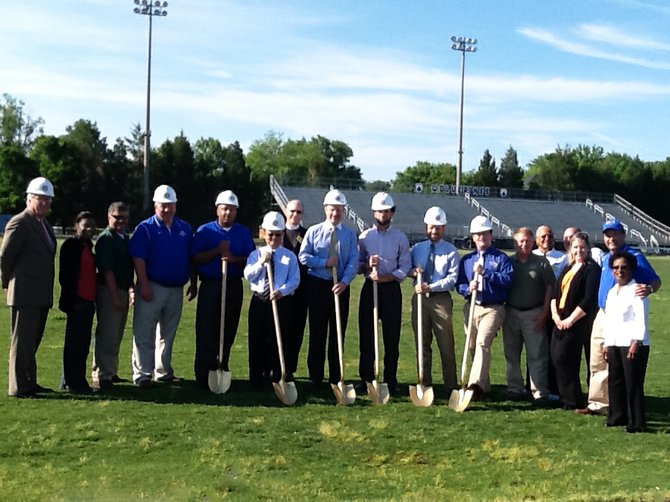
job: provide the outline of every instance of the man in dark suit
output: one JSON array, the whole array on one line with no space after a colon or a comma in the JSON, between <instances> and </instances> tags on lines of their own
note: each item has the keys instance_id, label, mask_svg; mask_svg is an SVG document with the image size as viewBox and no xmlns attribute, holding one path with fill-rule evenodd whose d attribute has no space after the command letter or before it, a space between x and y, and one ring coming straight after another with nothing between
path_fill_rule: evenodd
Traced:
<instances>
[{"instance_id":1,"label":"man in dark suit","mask_svg":"<svg viewBox=\"0 0 670 502\"><path fill-rule=\"evenodd\" d=\"M39 392L50 391L37 383L36 353L43 335L49 310L53 302L54 264L56 241L53 231L46 219L54 193L52 183L44 177L37 177L30 182L26 191L26 209L8 222L0 251L0 275L7 303L11 311L11 334L9 366L8 395L19 398L33 397Z\"/></svg>"},{"instance_id":2,"label":"man in dark suit","mask_svg":"<svg viewBox=\"0 0 670 502\"><path fill-rule=\"evenodd\" d=\"M293 295L293 311L292 334L287 341L291 341L286 354L287 366L287 373L292 376L297 370L298 361L305 330L308 308L307 277L307 267L300 263L300 283ZM286 229L284 235L283 246L298 256L303 239L307 229L302 224L303 206L301 200L295 199L288 202L285 210L286 222Z\"/></svg>"}]
</instances>

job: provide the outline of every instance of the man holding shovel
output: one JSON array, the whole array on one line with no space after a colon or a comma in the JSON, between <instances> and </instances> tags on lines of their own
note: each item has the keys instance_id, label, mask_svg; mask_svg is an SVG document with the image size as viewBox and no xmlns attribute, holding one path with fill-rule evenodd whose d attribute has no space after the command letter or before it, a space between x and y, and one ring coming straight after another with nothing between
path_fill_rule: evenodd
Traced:
<instances>
[{"instance_id":1,"label":"man holding shovel","mask_svg":"<svg viewBox=\"0 0 670 502\"><path fill-rule=\"evenodd\" d=\"M344 337L348 319L350 289L349 285L354 278L358 268L358 258L357 237L353 230L343 225L341 221L346 203L345 195L338 190L331 190L326 195L323 202L325 219L322 223L310 227L304 237L299 256L300 263L308 267L309 307L309 327L308 370L313 389L318 389L324 377L324 369L326 344L328 340L329 383L337 385L341 379L337 338L336 334L339 329ZM336 312L333 295L337 296L342 326L336 326ZM332 269L336 270L334 283Z\"/></svg>"},{"instance_id":2,"label":"man holding shovel","mask_svg":"<svg viewBox=\"0 0 670 502\"><path fill-rule=\"evenodd\" d=\"M366 278L360 295L359 308L359 342L360 348L359 371L362 382L356 392L365 392L367 382L371 382L377 378L375 371L374 308L377 308L383 329L384 353L384 382L388 385L389 395L398 396L397 376L402 306L402 297L400 282L406 277L411 265L408 238L402 231L390 226L395 210L395 205L389 193L380 192L374 195L371 205L375 226L363 232L359 240L359 253L360 271ZM378 296L378 305L374 305L373 296L373 282L377 282Z\"/></svg>"},{"instance_id":3,"label":"man holding shovel","mask_svg":"<svg viewBox=\"0 0 670 502\"><path fill-rule=\"evenodd\" d=\"M266 214L261 225L265 245L250 254L243 274L250 283L252 294L248 313L249 363L250 383L256 388L262 387L264 371L269 377L272 371L272 381L277 382L282 378L279 361L276 335L271 301L276 299L281 333L286 337L283 342L284 347L288 345L293 311L293 294L301 281L296 255L282 246L285 226L283 217L277 212L271 211ZM269 282L266 266L269 262L273 280L272 288ZM293 382L293 374L286 374L286 382Z\"/></svg>"},{"instance_id":4,"label":"man holding shovel","mask_svg":"<svg viewBox=\"0 0 670 502\"><path fill-rule=\"evenodd\" d=\"M505 317L505 304L513 277L513 269L507 255L492 246L493 240L492 224L488 217L480 215L471 220L470 231L476 250L464 256L460 263L457 284L458 292L467 299L464 308L464 317L469 319L470 302L475 302L472 326L465 327L470 329L470 343L468 348L473 358L467 389L472 391L475 401L490 390L489 370L491 358L490 349L494 339L502 325Z\"/></svg>"},{"instance_id":5,"label":"man holding shovel","mask_svg":"<svg viewBox=\"0 0 670 502\"><path fill-rule=\"evenodd\" d=\"M224 372L230 372L228 364L230 352L236 336L242 306L243 294L242 275L247 258L255 248L250 230L235 221L239 204L237 196L230 189L220 193L215 202L217 219L199 227L195 233L192 250L192 260L195 265L201 282L196 314L196 344L194 370L197 385L207 390L209 372L217 369L217 361L221 324L222 287L225 287L224 343L222 360L219 365ZM226 284L222 286L222 261L226 261Z\"/></svg>"},{"instance_id":6,"label":"man holding shovel","mask_svg":"<svg viewBox=\"0 0 670 502\"><path fill-rule=\"evenodd\" d=\"M414 277L422 271L422 282L414 285L415 294L412 299L412 326L418 341L419 322L422 326L422 347L423 385L429 388L432 384L431 368L432 364L432 338L435 337L441 360L443 380L448 395L457 387L453 324L453 301L450 293L455 287L458 274L459 258L457 249L451 244L443 239L446 228L446 213L440 208L435 206L428 209L424 216L427 240L422 241L413 246L411 254ZM418 318L418 295L424 295L422 301L422 319Z\"/></svg>"}]
</instances>

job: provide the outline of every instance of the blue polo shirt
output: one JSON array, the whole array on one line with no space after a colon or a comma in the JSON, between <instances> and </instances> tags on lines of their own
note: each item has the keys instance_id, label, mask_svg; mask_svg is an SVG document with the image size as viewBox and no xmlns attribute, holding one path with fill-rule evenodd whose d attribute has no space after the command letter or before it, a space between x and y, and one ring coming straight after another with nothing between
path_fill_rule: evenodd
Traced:
<instances>
[{"instance_id":1,"label":"blue polo shirt","mask_svg":"<svg viewBox=\"0 0 670 502\"><path fill-rule=\"evenodd\" d=\"M190 224L174 216L171 228L167 227L161 219L155 215L139 223L130 239L129 251L132 258L140 258L145 261L148 279L167 287L180 287L188 282L190 275L190 250L193 236Z\"/></svg>"},{"instance_id":2,"label":"blue polo shirt","mask_svg":"<svg viewBox=\"0 0 670 502\"><path fill-rule=\"evenodd\" d=\"M250 230L246 227L236 222L228 229L224 229L214 220L199 227L195 234L191 252L191 256L218 248L221 241L226 240L230 242L229 247L231 254L247 259L251 252L255 250L255 245ZM221 279L222 275L221 268L221 261L219 257L215 258L197 267L198 274L201 279ZM229 262L227 272L230 277L242 278L244 268Z\"/></svg>"},{"instance_id":3,"label":"blue polo shirt","mask_svg":"<svg viewBox=\"0 0 670 502\"><path fill-rule=\"evenodd\" d=\"M486 305L491 304L501 304L505 302L507 298L508 292L511 287L513 276L513 268L507 255L495 248L489 247L484 253L483 290L477 296L477 303ZM478 251L473 251L462 258L459 265L459 272L457 282L457 289L459 293L466 298L470 296L468 289L473 276L474 263L478 260Z\"/></svg>"},{"instance_id":4,"label":"blue polo shirt","mask_svg":"<svg viewBox=\"0 0 670 502\"><path fill-rule=\"evenodd\" d=\"M640 284L649 284L655 280L660 280L660 279L642 253L638 250L626 245L620 251L629 253L636 257L637 266L633 274L633 279ZM610 252L603 257L601 276L598 297L598 307L604 310L609 290L616 284L610 265L610 260L612 253Z\"/></svg>"}]
</instances>

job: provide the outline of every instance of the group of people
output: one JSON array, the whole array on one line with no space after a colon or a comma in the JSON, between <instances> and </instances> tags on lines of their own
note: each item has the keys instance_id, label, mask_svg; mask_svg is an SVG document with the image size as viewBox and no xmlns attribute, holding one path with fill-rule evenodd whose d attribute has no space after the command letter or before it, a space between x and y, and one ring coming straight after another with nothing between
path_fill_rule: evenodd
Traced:
<instances>
[{"instance_id":1,"label":"group of people","mask_svg":"<svg viewBox=\"0 0 670 502\"><path fill-rule=\"evenodd\" d=\"M340 350L349 317L350 285L358 273L365 275L358 306L360 393L369 383L382 378L392 396L400 395L397 376L403 298L400 283L408 277L414 281L411 318L415 339L421 330L423 385L431 386L433 337L440 355L443 382L448 393L459 387L456 371L452 291L464 296L464 326L470 341L471 370L462 383L478 399L490 392L491 346L502 328L508 399L529 400L539 406L562 406L582 414L607 414L607 426L625 426L630 433L644 430L643 385L649 351L647 323L648 298L662 283L642 253L626 245L624 226L614 219L605 223L602 230L608 254L590 246L588 235L571 226L563 234L565 253L555 250L552 228L519 228L513 233L515 252L511 257L494 247L492 222L482 214L471 221L470 229L474 250L460 258L457 249L444 239L448 216L442 208L430 207L424 216L426 239L411 246L406 235L391 224L396 208L390 193L376 193L370 202L374 225L359 235L341 223L347 203L345 193L331 189L323 200L324 220L308 228L302 227L302 202L289 200L283 214L271 210L261 222L262 244L257 250L250 229L236 222L239 200L231 190L222 191L215 200L216 219L195 229L176 215L177 195L173 188L163 184L154 191L154 214L127 234L129 205L117 201L108 206L108 225L92 244L97 225L91 213L82 211L75 219L75 236L64 241L60 253L60 307L67 315L63 360L62 388L79 393L108 389L119 381L119 349L130 306L133 302L132 378L137 387L150 388L157 382L179 382L171 363L173 345L180 321L185 285L189 301L197 297L194 370L196 385L208 389L208 375L217 368L227 372L242 310L244 276L252 291L248 312L248 361L250 385L261 389L267 381L294 380L307 322L309 334L307 354L308 375L314 390L323 384L328 359L328 382L335 385L343 380ZM35 178L26 191L26 210L9 221L0 252L0 274L12 315L8 395L28 398L49 390L37 384L36 354L52 302L56 240L46 218L54 191L48 179ZM376 375L376 318L382 321L383 377ZM582 392L579 373L583 351L589 367L588 401ZM86 379L94 316L97 316L91 382ZM274 325L280 326L286 365L280 368ZM526 346L526 379L520 356Z\"/></svg>"}]
</instances>

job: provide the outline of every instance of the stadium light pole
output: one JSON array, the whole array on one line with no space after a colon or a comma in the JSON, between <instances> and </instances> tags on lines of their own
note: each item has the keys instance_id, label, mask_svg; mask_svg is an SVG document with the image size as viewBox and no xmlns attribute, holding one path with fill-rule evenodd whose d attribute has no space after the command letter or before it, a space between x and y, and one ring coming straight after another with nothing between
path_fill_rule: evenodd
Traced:
<instances>
[{"instance_id":1,"label":"stadium light pole","mask_svg":"<svg viewBox=\"0 0 670 502\"><path fill-rule=\"evenodd\" d=\"M458 162L456 174L456 191L458 195L460 192L460 187L462 168L463 146L463 114L464 92L465 56L466 52L474 53L477 49L477 38L472 38L451 36L452 45L451 49L461 52L461 82L459 108L460 119L459 124Z\"/></svg>"},{"instance_id":2,"label":"stadium light pole","mask_svg":"<svg viewBox=\"0 0 670 502\"><path fill-rule=\"evenodd\" d=\"M150 166L150 137L151 133L150 126L150 104L151 82L152 31L152 20L154 16L163 17L167 15L168 1L134 0L134 13L148 16L149 20L148 47L147 70L146 107L144 143L143 174L143 209L148 210L150 207L149 186L150 188L149 172Z\"/></svg>"}]
</instances>

